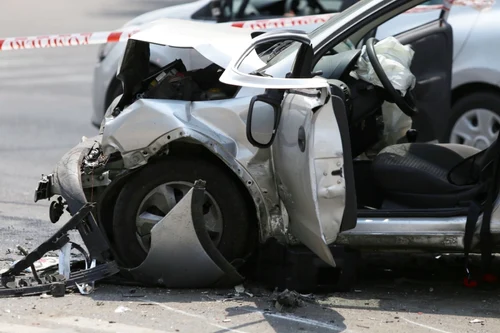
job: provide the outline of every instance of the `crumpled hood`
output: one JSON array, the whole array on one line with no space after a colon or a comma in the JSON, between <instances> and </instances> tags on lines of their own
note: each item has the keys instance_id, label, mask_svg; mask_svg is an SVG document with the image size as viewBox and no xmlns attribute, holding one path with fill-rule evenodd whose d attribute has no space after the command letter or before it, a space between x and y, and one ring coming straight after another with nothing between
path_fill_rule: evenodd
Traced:
<instances>
[{"instance_id":1,"label":"crumpled hood","mask_svg":"<svg viewBox=\"0 0 500 333\"><path fill-rule=\"evenodd\" d=\"M252 40L252 34L255 30L244 28L236 28L224 23L220 24L213 24L196 21L190 21L178 19L161 19L144 25L139 32L133 35L130 39L156 44L180 48L193 48L209 60L225 69L233 58L241 54L250 44ZM252 70L266 65L260 59L254 51L247 59L242 69L249 68Z\"/></svg>"}]
</instances>

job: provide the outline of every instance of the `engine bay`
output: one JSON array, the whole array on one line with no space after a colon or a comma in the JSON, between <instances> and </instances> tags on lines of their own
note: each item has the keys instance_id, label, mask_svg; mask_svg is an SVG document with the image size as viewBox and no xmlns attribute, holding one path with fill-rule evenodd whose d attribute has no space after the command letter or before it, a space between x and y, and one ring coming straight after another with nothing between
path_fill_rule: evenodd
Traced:
<instances>
[{"instance_id":1,"label":"engine bay","mask_svg":"<svg viewBox=\"0 0 500 333\"><path fill-rule=\"evenodd\" d=\"M181 59L177 59L145 79L141 83L142 88L138 97L142 98L165 99L191 101L203 101L227 99L234 97L238 90L238 87L225 84L219 81L224 69L214 63L202 69L190 70L189 72Z\"/></svg>"}]
</instances>

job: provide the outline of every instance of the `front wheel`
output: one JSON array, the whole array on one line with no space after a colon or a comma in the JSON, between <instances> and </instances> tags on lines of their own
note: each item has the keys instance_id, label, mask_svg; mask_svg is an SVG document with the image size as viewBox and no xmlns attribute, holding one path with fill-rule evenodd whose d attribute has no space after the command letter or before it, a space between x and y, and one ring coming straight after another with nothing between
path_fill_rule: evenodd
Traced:
<instances>
[{"instance_id":1,"label":"front wheel","mask_svg":"<svg viewBox=\"0 0 500 333\"><path fill-rule=\"evenodd\" d=\"M132 177L120 192L114 209L113 230L117 254L122 265L129 268L138 266L145 260L151 244L151 230L182 198L191 188L196 180L201 179L206 180L206 193L203 207L206 228L212 241L227 261L231 262L247 255L253 243L253 230L256 226L256 218L240 188L236 183L234 177L221 167L200 158L169 156L162 160L146 166Z\"/></svg>"}]
</instances>

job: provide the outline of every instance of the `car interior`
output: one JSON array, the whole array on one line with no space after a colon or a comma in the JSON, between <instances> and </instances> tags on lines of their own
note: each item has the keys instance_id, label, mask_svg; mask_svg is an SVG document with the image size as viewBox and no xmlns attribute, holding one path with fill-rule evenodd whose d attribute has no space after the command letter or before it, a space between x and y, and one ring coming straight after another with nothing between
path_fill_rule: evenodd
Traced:
<instances>
[{"instance_id":1,"label":"car interior","mask_svg":"<svg viewBox=\"0 0 500 333\"><path fill-rule=\"evenodd\" d=\"M419 132L412 128L398 143L384 147L368 158L365 153L381 140L383 131L382 108L384 101L394 103L407 115L413 119L413 125L427 121L426 114L440 108L450 107L450 98L452 51L452 30L449 24L437 20L396 36L402 44L410 44L415 53L410 69L417 79L416 87L403 96L395 90L380 64L373 46L377 41L373 38L363 38L357 48L342 52L328 51L316 64L313 71L328 79L336 94L342 99L347 117L359 217L389 216L396 217L444 217L466 215L471 202L480 195L485 195L485 180L491 175L496 143L482 151L465 145L418 142ZM384 88L351 77L350 73L355 67L364 44L372 65Z\"/></svg>"}]
</instances>

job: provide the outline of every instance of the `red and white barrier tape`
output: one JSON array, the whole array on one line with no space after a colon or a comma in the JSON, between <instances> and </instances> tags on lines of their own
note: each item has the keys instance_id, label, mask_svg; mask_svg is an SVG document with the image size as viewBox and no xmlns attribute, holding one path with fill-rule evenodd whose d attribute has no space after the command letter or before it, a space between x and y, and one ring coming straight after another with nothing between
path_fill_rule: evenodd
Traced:
<instances>
[{"instance_id":1,"label":"red and white barrier tape","mask_svg":"<svg viewBox=\"0 0 500 333\"><path fill-rule=\"evenodd\" d=\"M0 39L0 51L61 47L72 46L102 44L118 42L127 40L139 30L125 30L123 31L85 33L64 34L39 36L15 37ZM337 13L326 14L296 17L289 17L273 19L224 23L236 28L264 29L324 23ZM452 5L469 6L480 9L491 7L495 2L495 0L444 0L444 5L428 5L418 6L407 11L404 13L419 13L438 10L448 10Z\"/></svg>"},{"instance_id":2,"label":"red and white barrier tape","mask_svg":"<svg viewBox=\"0 0 500 333\"><path fill-rule=\"evenodd\" d=\"M0 39L0 51L4 51L26 49L32 49L58 47L88 45L110 43L124 41L128 40L130 36L139 31L135 30L133 31L122 31L104 32L84 33L64 34L40 36L17 37L2 39Z\"/></svg>"},{"instance_id":3,"label":"red and white barrier tape","mask_svg":"<svg viewBox=\"0 0 500 333\"><path fill-rule=\"evenodd\" d=\"M274 19L259 20L238 22L232 22L231 26L239 28L264 29L302 25L317 24L326 22L329 19L338 13L331 13L329 14L325 14L308 16L296 17L289 17ZM425 5L421 6L418 6L409 10L405 12L405 14L412 13L418 13L444 9L443 8L443 5Z\"/></svg>"},{"instance_id":4,"label":"red and white barrier tape","mask_svg":"<svg viewBox=\"0 0 500 333\"><path fill-rule=\"evenodd\" d=\"M445 0L443 1L444 5L443 6L445 10L449 10L453 6L463 6L472 7L479 10L490 8L496 3L496 0Z\"/></svg>"}]
</instances>

